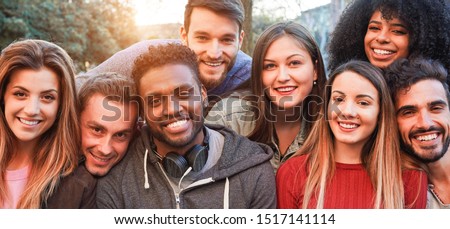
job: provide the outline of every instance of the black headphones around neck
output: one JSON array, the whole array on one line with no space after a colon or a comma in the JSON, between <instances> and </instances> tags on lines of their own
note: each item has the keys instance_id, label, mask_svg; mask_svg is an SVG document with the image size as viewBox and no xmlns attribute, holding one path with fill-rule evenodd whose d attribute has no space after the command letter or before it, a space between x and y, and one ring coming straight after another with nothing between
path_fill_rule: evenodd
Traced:
<instances>
[{"instance_id":1,"label":"black headphones around neck","mask_svg":"<svg viewBox=\"0 0 450 229\"><path fill-rule=\"evenodd\" d=\"M175 152L170 152L166 154L164 158L162 158L162 164L164 169L171 177L178 178L182 177L190 166L194 172L198 172L203 168L206 163L208 158L209 142L209 134L205 127L203 129L205 136L202 145L197 144L190 148L184 155L185 156L180 155ZM151 143L153 152L159 157L160 157L156 150L156 146L153 142Z\"/></svg>"}]
</instances>

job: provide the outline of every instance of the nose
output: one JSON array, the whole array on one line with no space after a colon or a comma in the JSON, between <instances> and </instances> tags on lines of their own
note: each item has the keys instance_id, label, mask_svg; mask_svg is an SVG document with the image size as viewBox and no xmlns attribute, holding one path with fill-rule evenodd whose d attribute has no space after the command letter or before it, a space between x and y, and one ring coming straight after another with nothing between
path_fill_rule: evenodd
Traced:
<instances>
[{"instance_id":1,"label":"nose","mask_svg":"<svg viewBox=\"0 0 450 229\"><path fill-rule=\"evenodd\" d=\"M98 151L102 153L103 155L107 155L111 154L114 150L112 146L112 136L106 136L99 140L100 141L98 147Z\"/></svg>"},{"instance_id":2,"label":"nose","mask_svg":"<svg viewBox=\"0 0 450 229\"><path fill-rule=\"evenodd\" d=\"M214 59L219 59L221 57L222 53L222 47L218 39L213 39L210 44L208 48L207 49L207 54L209 58Z\"/></svg>"},{"instance_id":3,"label":"nose","mask_svg":"<svg viewBox=\"0 0 450 229\"><path fill-rule=\"evenodd\" d=\"M357 117L357 109L353 103L349 101L347 102L342 102L339 106L339 108L341 112L341 116L345 117L347 119L353 118Z\"/></svg>"},{"instance_id":4,"label":"nose","mask_svg":"<svg viewBox=\"0 0 450 229\"><path fill-rule=\"evenodd\" d=\"M386 29L382 29L379 34L378 34L376 38L377 42L384 44L382 43L388 43L390 42L389 31Z\"/></svg>"},{"instance_id":5,"label":"nose","mask_svg":"<svg viewBox=\"0 0 450 229\"><path fill-rule=\"evenodd\" d=\"M24 108L24 111L27 116L34 116L39 114L40 110L40 103L39 98L35 97L30 97L30 98L27 102L27 103Z\"/></svg>"},{"instance_id":6,"label":"nose","mask_svg":"<svg viewBox=\"0 0 450 229\"><path fill-rule=\"evenodd\" d=\"M177 114L179 113L182 106L181 105L179 100L175 98L177 96L172 95L165 97L163 100L163 115L168 116L172 115Z\"/></svg>"},{"instance_id":7,"label":"nose","mask_svg":"<svg viewBox=\"0 0 450 229\"><path fill-rule=\"evenodd\" d=\"M427 129L434 125L433 122L433 120L431 116L428 111L423 111L419 114L416 125L417 125L418 129L419 128Z\"/></svg>"},{"instance_id":8,"label":"nose","mask_svg":"<svg viewBox=\"0 0 450 229\"><path fill-rule=\"evenodd\" d=\"M285 66L281 65L279 68L278 72L277 81L281 82L285 82L290 80L289 72L287 68Z\"/></svg>"}]
</instances>

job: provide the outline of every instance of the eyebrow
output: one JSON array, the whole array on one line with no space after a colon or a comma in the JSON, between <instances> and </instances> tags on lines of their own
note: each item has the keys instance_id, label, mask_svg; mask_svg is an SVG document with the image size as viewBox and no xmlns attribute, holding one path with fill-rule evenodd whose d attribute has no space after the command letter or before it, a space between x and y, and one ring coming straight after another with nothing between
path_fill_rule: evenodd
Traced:
<instances>
[{"instance_id":1,"label":"eyebrow","mask_svg":"<svg viewBox=\"0 0 450 229\"><path fill-rule=\"evenodd\" d=\"M91 127L95 127L99 128L103 130L109 130L104 126L106 125L103 125L95 121L87 121L87 125ZM120 133L124 132L129 133L133 131L133 128L127 128L120 130L113 133Z\"/></svg>"},{"instance_id":2,"label":"eyebrow","mask_svg":"<svg viewBox=\"0 0 450 229\"><path fill-rule=\"evenodd\" d=\"M181 90L186 88L190 89L191 88L195 88L195 85L186 83L181 85L180 85L172 90L173 94L178 94L174 92L179 92ZM144 95L147 97L150 96L167 96L170 94L165 94L158 92L150 92Z\"/></svg>"},{"instance_id":3,"label":"eyebrow","mask_svg":"<svg viewBox=\"0 0 450 229\"><path fill-rule=\"evenodd\" d=\"M407 30L409 29L403 24L399 23L388 23L392 26L401 27ZM382 24L380 21L372 20L368 22L370 23L369 24L373 23L378 25Z\"/></svg>"},{"instance_id":4,"label":"eyebrow","mask_svg":"<svg viewBox=\"0 0 450 229\"><path fill-rule=\"evenodd\" d=\"M196 35L205 35L209 36L211 35L207 32L203 31L194 31L193 34ZM222 37L229 37L236 38L236 34L232 33L227 33L221 36Z\"/></svg>"},{"instance_id":5,"label":"eyebrow","mask_svg":"<svg viewBox=\"0 0 450 229\"><path fill-rule=\"evenodd\" d=\"M59 92L55 89L50 89L40 92L42 95L42 93L46 93L53 92L57 93ZM17 88L23 90L27 92L29 92L29 90L21 86L15 86L12 88Z\"/></svg>"},{"instance_id":6,"label":"eyebrow","mask_svg":"<svg viewBox=\"0 0 450 229\"><path fill-rule=\"evenodd\" d=\"M296 54L293 54L287 57L286 59L289 59L296 56L300 56L300 57L304 58L305 56L299 53L294 53ZM268 59L263 59L263 61L276 62L274 60Z\"/></svg>"},{"instance_id":7,"label":"eyebrow","mask_svg":"<svg viewBox=\"0 0 450 229\"><path fill-rule=\"evenodd\" d=\"M417 106L413 105L406 105L401 107L397 110L396 115L397 115L403 111L406 110L416 110L417 108Z\"/></svg>"},{"instance_id":8,"label":"eyebrow","mask_svg":"<svg viewBox=\"0 0 450 229\"><path fill-rule=\"evenodd\" d=\"M449 105L443 100L436 100L431 102L430 103L429 101L428 106L443 105L447 107Z\"/></svg>"},{"instance_id":9,"label":"eyebrow","mask_svg":"<svg viewBox=\"0 0 450 229\"><path fill-rule=\"evenodd\" d=\"M358 98L371 98L369 99L375 100L372 96L365 94L359 94L355 97ZM340 93L338 94L346 95L344 92L337 90L331 92L334 93Z\"/></svg>"}]
</instances>

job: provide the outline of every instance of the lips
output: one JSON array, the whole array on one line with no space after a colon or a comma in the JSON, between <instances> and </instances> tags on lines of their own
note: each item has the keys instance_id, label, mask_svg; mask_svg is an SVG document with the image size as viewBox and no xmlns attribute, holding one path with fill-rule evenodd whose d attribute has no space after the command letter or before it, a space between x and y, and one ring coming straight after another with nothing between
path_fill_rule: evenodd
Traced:
<instances>
[{"instance_id":1,"label":"lips","mask_svg":"<svg viewBox=\"0 0 450 229\"><path fill-rule=\"evenodd\" d=\"M354 123L348 123L338 122L339 126L345 129L357 129L355 128L359 127L359 125Z\"/></svg>"},{"instance_id":2,"label":"lips","mask_svg":"<svg viewBox=\"0 0 450 229\"><path fill-rule=\"evenodd\" d=\"M376 48L372 49L375 54L382 55L391 55L395 53L395 51L380 49L374 49Z\"/></svg>"},{"instance_id":3,"label":"lips","mask_svg":"<svg viewBox=\"0 0 450 229\"><path fill-rule=\"evenodd\" d=\"M38 125L41 121L42 120L27 120L23 118L20 118L19 116L18 120L22 123L29 126L34 126Z\"/></svg>"},{"instance_id":4,"label":"lips","mask_svg":"<svg viewBox=\"0 0 450 229\"><path fill-rule=\"evenodd\" d=\"M208 66L213 67L217 67L223 64L223 61L218 61L214 62L204 61L203 63Z\"/></svg>"}]
</instances>

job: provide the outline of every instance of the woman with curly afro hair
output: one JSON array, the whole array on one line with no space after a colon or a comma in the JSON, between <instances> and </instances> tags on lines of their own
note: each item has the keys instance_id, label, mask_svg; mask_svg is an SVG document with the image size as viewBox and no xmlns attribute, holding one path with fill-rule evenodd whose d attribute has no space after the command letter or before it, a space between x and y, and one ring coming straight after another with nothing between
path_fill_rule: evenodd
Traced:
<instances>
[{"instance_id":1,"label":"woman with curly afro hair","mask_svg":"<svg viewBox=\"0 0 450 229\"><path fill-rule=\"evenodd\" d=\"M406 1L400 0L354 0L347 7L342 14L339 21L334 30L329 45L329 60L328 69L330 73L340 65L352 59L369 61L377 67L385 68L395 60L402 57L411 58L418 56L424 56L441 62L446 68L450 70L450 4L445 0L410 0Z\"/></svg>"}]
</instances>

